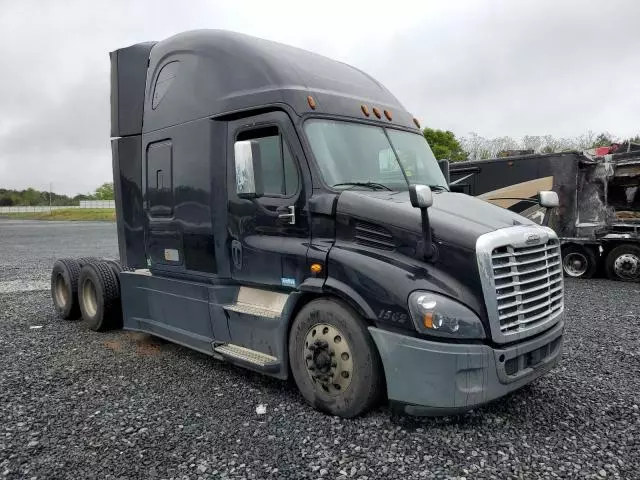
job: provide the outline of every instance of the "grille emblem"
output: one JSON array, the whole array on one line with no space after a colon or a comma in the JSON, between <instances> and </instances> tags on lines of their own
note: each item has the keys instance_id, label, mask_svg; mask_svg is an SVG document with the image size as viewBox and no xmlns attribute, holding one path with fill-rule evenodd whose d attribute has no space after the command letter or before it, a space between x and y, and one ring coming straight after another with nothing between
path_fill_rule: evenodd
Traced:
<instances>
[{"instance_id":1,"label":"grille emblem","mask_svg":"<svg viewBox=\"0 0 640 480\"><path fill-rule=\"evenodd\" d=\"M535 233L531 233L526 235L526 239L525 242L527 245L537 244L540 240L540 235Z\"/></svg>"}]
</instances>

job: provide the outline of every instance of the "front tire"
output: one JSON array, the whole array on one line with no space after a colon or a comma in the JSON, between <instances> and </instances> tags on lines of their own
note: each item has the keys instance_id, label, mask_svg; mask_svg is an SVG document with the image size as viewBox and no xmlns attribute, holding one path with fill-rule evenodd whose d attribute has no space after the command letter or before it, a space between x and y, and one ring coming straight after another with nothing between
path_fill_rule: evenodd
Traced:
<instances>
[{"instance_id":1,"label":"front tire","mask_svg":"<svg viewBox=\"0 0 640 480\"><path fill-rule=\"evenodd\" d=\"M612 249L608 254L606 260L606 271L608 278L614 280L636 282L640 282L640 247L632 244L623 244Z\"/></svg>"},{"instance_id":2,"label":"front tire","mask_svg":"<svg viewBox=\"0 0 640 480\"><path fill-rule=\"evenodd\" d=\"M86 264L81 269L78 282L78 294L80 309L84 320L93 331L104 331L122 327L122 319L119 280L111 265L103 260Z\"/></svg>"},{"instance_id":3,"label":"front tire","mask_svg":"<svg viewBox=\"0 0 640 480\"><path fill-rule=\"evenodd\" d=\"M318 410L345 418L355 417L368 410L381 396L383 381L382 366L374 343L362 319L345 303L331 299L319 299L311 302L301 309L294 321L289 338L289 359L294 379L301 393L307 402Z\"/></svg>"},{"instance_id":4,"label":"front tire","mask_svg":"<svg viewBox=\"0 0 640 480\"><path fill-rule=\"evenodd\" d=\"M568 277L588 279L593 277L597 270L598 264L596 255L594 249L582 245L574 244L570 244L562 247L562 264L564 275Z\"/></svg>"}]
</instances>

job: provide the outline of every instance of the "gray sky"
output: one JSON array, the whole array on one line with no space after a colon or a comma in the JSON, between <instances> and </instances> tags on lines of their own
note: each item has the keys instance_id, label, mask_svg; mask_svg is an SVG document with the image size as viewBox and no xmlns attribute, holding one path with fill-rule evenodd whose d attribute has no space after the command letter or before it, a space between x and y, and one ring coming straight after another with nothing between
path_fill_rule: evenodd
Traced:
<instances>
[{"instance_id":1,"label":"gray sky","mask_svg":"<svg viewBox=\"0 0 640 480\"><path fill-rule=\"evenodd\" d=\"M622 137L640 134L640 30L637 26L640 4L637 0L497 0L386 2L375 8L375 2L325 0L310 10L299 1L240 2L141 0L0 0L0 187L46 189L51 181L56 192L71 194L90 191L112 177L109 141L109 51L141 41L158 40L187 29L221 27L301 47L351 64L366 71L385 84L424 125L451 130L462 137L472 131L486 137L536 135L574 136L589 130L608 131Z\"/></svg>"}]
</instances>

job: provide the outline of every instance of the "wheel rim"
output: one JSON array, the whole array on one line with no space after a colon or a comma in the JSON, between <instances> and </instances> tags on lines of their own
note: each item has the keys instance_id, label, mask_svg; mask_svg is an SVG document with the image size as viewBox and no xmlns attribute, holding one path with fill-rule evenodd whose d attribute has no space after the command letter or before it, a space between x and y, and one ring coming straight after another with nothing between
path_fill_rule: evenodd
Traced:
<instances>
[{"instance_id":1,"label":"wheel rim","mask_svg":"<svg viewBox=\"0 0 640 480\"><path fill-rule=\"evenodd\" d=\"M60 273L56 277L54 285L54 289L56 301L59 307L64 308L67 304L69 295L66 282L65 282L64 278Z\"/></svg>"},{"instance_id":2,"label":"wheel rim","mask_svg":"<svg viewBox=\"0 0 640 480\"><path fill-rule=\"evenodd\" d=\"M95 287L94 283L90 279L86 279L83 284L82 293L82 302L84 306L85 312L91 317L95 316L97 311L97 296Z\"/></svg>"},{"instance_id":3,"label":"wheel rim","mask_svg":"<svg viewBox=\"0 0 640 480\"><path fill-rule=\"evenodd\" d=\"M570 276L575 277L579 277L585 274L588 268L588 262L587 258L584 254L576 252L572 252L564 256L563 263L563 267L565 272Z\"/></svg>"},{"instance_id":4,"label":"wheel rim","mask_svg":"<svg viewBox=\"0 0 640 480\"><path fill-rule=\"evenodd\" d=\"M617 257L614 262L614 270L617 276L626 280L636 280L640 279L640 257L631 253L625 253Z\"/></svg>"},{"instance_id":5,"label":"wheel rim","mask_svg":"<svg viewBox=\"0 0 640 480\"><path fill-rule=\"evenodd\" d=\"M303 353L303 359L308 373L316 388L330 395L337 395L347 390L351 383L353 375L353 360L350 346L342 332L334 326L327 324L316 324L308 330L305 340L305 345Z\"/></svg>"}]
</instances>

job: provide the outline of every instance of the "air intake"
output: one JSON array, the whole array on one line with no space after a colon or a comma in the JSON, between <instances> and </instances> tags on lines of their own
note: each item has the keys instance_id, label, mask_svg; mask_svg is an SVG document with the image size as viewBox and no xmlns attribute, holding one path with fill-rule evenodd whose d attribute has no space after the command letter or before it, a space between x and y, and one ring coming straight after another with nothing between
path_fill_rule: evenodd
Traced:
<instances>
[{"instance_id":1,"label":"air intake","mask_svg":"<svg viewBox=\"0 0 640 480\"><path fill-rule=\"evenodd\" d=\"M395 245L392 234L386 229L377 225L365 222L357 222L355 228L355 240L357 244L373 248L390 251L395 249Z\"/></svg>"}]
</instances>

